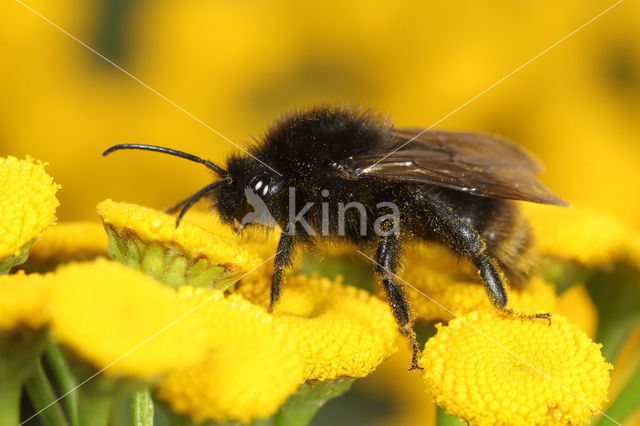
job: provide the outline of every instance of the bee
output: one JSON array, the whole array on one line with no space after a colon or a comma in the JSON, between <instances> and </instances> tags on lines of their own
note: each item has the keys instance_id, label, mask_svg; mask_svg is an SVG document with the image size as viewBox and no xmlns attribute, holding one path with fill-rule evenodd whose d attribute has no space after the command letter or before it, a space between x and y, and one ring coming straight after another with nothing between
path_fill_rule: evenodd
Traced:
<instances>
[{"instance_id":1,"label":"bee","mask_svg":"<svg viewBox=\"0 0 640 426\"><path fill-rule=\"evenodd\" d=\"M506 280L520 286L532 272L531 235L526 222L519 214L514 200L556 205L567 205L536 179L541 169L540 164L522 149L506 140L491 135L415 128L397 128L382 114L354 107L320 106L286 115L269 128L263 137L244 152L230 154L224 167L191 154L153 145L123 144L110 147L102 155L125 149L149 150L177 156L205 165L217 176L216 180L169 209L170 213L178 212L176 227L191 206L205 196L224 222L240 230L246 226L279 227L282 231L275 255L269 311L274 310L281 294L284 270L291 266L295 248L309 246L320 240L353 243L375 259L375 272L381 281L394 318L413 349L411 369L418 368L420 349L413 330L413 319L403 288L396 275L407 243L412 240L434 241L445 245L455 254L469 259L476 269L492 304L508 315L514 315L507 307ZM541 313L528 317L549 319L549 314Z\"/></svg>"}]
</instances>

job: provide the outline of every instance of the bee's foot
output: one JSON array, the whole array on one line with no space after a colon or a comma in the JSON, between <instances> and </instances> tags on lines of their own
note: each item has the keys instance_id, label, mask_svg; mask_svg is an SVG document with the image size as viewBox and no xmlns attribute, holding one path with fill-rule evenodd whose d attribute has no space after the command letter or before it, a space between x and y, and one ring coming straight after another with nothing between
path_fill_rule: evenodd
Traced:
<instances>
[{"instance_id":1,"label":"bee's foot","mask_svg":"<svg viewBox=\"0 0 640 426\"><path fill-rule=\"evenodd\" d=\"M411 366L408 371L419 370L423 370L422 366L421 368L417 363L412 362Z\"/></svg>"},{"instance_id":2,"label":"bee's foot","mask_svg":"<svg viewBox=\"0 0 640 426\"><path fill-rule=\"evenodd\" d=\"M542 313L534 315L533 314L533 318L537 318L544 319L548 320L548 324L550 327L552 323L551 318L551 314L549 313Z\"/></svg>"},{"instance_id":3,"label":"bee's foot","mask_svg":"<svg viewBox=\"0 0 640 426\"><path fill-rule=\"evenodd\" d=\"M418 361L420 354L419 350L417 353L415 351L412 357L411 367L410 367L408 371L417 370L423 370L423 368L419 366Z\"/></svg>"},{"instance_id":4,"label":"bee's foot","mask_svg":"<svg viewBox=\"0 0 640 426\"><path fill-rule=\"evenodd\" d=\"M514 315L521 318L530 319L544 319L548 320L549 326L551 326L551 315L550 313L528 314L524 314L514 313L512 310L508 309L503 309L503 311L506 315L510 316L514 316Z\"/></svg>"},{"instance_id":5,"label":"bee's foot","mask_svg":"<svg viewBox=\"0 0 640 426\"><path fill-rule=\"evenodd\" d=\"M411 366L409 370L409 371L416 370L422 370L423 368L419 366L419 360L421 356L421 352L419 348L419 346L412 334L409 338L412 348L412 357Z\"/></svg>"}]
</instances>

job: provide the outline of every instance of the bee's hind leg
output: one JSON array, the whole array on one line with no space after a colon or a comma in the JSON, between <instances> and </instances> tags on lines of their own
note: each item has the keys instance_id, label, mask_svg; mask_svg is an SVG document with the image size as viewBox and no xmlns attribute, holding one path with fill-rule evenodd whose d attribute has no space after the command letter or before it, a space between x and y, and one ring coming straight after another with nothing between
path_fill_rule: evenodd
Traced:
<instances>
[{"instance_id":1,"label":"bee's hind leg","mask_svg":"<svg viewBox=\"0 0 640 426\"><path fill-rule=\"evenodd\" d=\"M435 198L418 194L417 199L427 211L431 227L436 233L441 241L448 246L455 253L469 258L478 272L487 294L493 305L507 315L514 315L526 318L540 318L550 320L551 315L547 313L529 315L515 313L506 307L508 301L503 278L496 260L486 254L486 243L478 231L470 224L455 213L452 208Z\"/></svg>"},{"instance_id":2,"label":"bee's hind leg","mask_svg":"<svg viewBox=\"0 0 640 426\"><path fill-rule=\"evenodd\" d=\"M376 253L376 273L380 276L390 306L394 317L397 323L409 341L412 348L412 360L410 370L421 369L418 364L420 353L420 349L413 328L413 324L408 304L402 288L398 286L394 278L399 261L400 253L400 243L397 235L393 234L388 236L382 237Z\"/></svg>"},{"instance_id":3,"label":"bee's hind leg","mask_svg":"<svg viewBox=\"0 0 640 426\"><path fill-rule=\"evenodd\" d=\"M493 305L509 316L513 315L524 318L541 319L547 319L551 325L551 314L547 313L532 314L532 315L516 313L506 307L507 301L507 296L504 285L503 280L495 261L483 253L481 253L471 258L472 262L478 271L486 291Z\"/></svg>"}]
</instances>

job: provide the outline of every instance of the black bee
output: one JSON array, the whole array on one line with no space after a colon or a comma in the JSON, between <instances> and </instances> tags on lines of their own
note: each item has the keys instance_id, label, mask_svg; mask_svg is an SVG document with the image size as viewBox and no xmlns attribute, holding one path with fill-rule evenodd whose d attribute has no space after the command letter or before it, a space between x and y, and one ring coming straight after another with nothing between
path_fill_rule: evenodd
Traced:
<instances>
[{"instance_id":1,"label":"black bee","mask_svg":"<svg viewBox=\"0 0 640 426\"><path fill-rule=\"evenodd\" d=\"M270 310L274 309L280 297L283 270L291 265L295 245L310 245L318 239L355 243L366 253L375 253L375 271L381 280L396 321L411 343L413 354L411 368L418 368L419 350L406 297L395 277L405 242L414 239L437 241L448 246L455 254L469 258L477 270L488 295L495 307L508 314L504 277L519 285L531 273L529 228L510 200L521 200L547 204L566 205L534 178L541 170L539 164L520 148L504 140L489 135L395 127L378 114L354 108L319 107L286 116L269 129L262 139L244 153L232 154L223 167L190 154L152 145L122 144L107 149L103 155L122 149L138 149L162 152L204 164L220 178L168 210L179 213L176 226L189 208L206 195L223 221L239 229L249 224L277 227L282 231L274 261ZM549 318L549 314L539 314L531 317Z\"/></svg>"}]
</instances>

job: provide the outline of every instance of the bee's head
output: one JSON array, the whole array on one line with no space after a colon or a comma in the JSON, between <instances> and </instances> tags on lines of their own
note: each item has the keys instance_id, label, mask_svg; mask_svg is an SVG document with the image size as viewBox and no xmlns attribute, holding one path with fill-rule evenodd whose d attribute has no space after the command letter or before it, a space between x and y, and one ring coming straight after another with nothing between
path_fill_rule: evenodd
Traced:
<instances>
[{"instance_id":1,"label":"bee's head","mask_svg":"<svg viewBox=\"0 0 640 426\"><path fill-rule=\"evenodd\" d=\"M282 176L264 164L254 158L234 155L227 162L227 175L225 181L211 192L209 197L213 206L220 215L221 220L240 229L252 224L260 224L268 226L275 225L280 212L280 208L286 189Z\"/></svg>"},{"instance_id":2,"label":"bee's head","mask_svg":"<svg viewBox=\"0 0 640 426\"><path fill-rule=\"evenodd\" d=\"M280 216L277 207L280 203L285 185L280 174L254 157L232 156L228 161L226 169L214 163L191 154L167 148L152 145L134 144L119 144L111 147L104 151L103 156L122 149L136 149L154 151L173 155L203 164L215 173L218 179L168 210L171 214L180 210L176 223L176 228L187 210L205 196L209 198L223 221L240 229L250 224L260 224L270 226L276 225L275 218Z\"/></svg>"}]
</instances>

